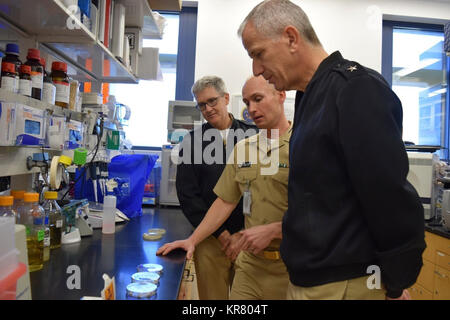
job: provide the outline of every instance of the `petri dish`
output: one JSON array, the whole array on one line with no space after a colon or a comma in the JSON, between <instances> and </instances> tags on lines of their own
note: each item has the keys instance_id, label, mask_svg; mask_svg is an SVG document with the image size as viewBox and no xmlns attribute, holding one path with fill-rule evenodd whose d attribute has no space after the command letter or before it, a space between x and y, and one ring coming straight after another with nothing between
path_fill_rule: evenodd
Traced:
<instances>
[{"instance_id":1,"label":"petri dish","mask_svg":"<svg viewBox=\"0 0 450 320\"><path fill-rule=\"evenodd\" d=\"M161 265L157 264L150 263L148 264L142 264L138 265L137 270L139 272L153 272L158 274L162 274L163 270L163 268Z\"/></svg>"},{"instance_id":2,"label":"petri dish","mask_svg":"<svg viewBox=\"0 0 450 320\"><path fill-rule=\"evenodd\" d=\"M154 272L140 272L136 273L131 276L132 282L136 282L149 283L157 284L159 283L160 275Z\"/></svg>"},{"instance_id":3,"label":"petri dish","mask_svg":"<svg viewBox=\"0 0 450 320\"><path fill-rule=\"evenodd\" d=\"M147 298L152 296L156 294L157 288L158 287L154 284L150 283L136 282L137 283L133 283L129 284L126 288L127 292L127 295L132 297L139 298Z\"/></svg>"}]
</instances>

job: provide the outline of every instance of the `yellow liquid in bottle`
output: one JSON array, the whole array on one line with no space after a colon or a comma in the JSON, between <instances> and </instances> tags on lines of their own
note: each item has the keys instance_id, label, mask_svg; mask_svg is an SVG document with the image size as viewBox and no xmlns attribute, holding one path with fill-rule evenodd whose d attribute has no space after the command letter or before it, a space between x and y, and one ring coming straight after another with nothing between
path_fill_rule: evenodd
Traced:
<instances>
[{"instance_id":1,"label":"yellow liquid in bottle","mask_svg":"<svg viewBox=\"0 0 450 320\"><path fill-rule=\"evenodd\" d=\"M43 268L43 256L44 244L43 240L39 241L38 240L36 236L27 236L27 245L28 257L29 271L31 272L35 271L40 270Z\"/></svg>"},{"instance_id":2,"label":"yellow liquid in bottle","mask_svg":"<svg viewBox=\"0 0 450 320\"><path fill-rule=\"evenodd\" d=\"M50 225L50 249L53 249L61 247L61 234L62 228L58 228L54 225Z\"/></svg>"}]
</instances>

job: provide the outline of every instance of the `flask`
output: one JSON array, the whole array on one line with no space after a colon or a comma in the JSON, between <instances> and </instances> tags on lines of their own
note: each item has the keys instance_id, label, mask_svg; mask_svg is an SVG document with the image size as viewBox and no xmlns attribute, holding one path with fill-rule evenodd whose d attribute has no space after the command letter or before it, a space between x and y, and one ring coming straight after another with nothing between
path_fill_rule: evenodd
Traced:
<instances>
[{"instance_id":1,"label":"flask","mask_svg":"<svg viewBox=\"0 0 450 320\"><path fill-rule=\"evenodd\" d=\"M42 99L43 77L43 68L40 62L40 51L37 49L29 49L28 51L27 60L25 64L31 66L32 89L32 98L40 100Z\"/></svg>"},{"instance_id":2,"label":"flask","mask_svg":"<svg viewBox=\"0 0 450 320\"><path fill-rule=\"evenodd\" d=\"M6 62L2 62L1 75L1 88L7 91L12 92L16 92L16 76L15 67L13 63Z\"/></svg>"},{"instance_id":3,"label":"flask","mask_svg":"<svg viewBox=\"0 0 450 320\"><path fill-rule=\"evenodd\" d=\"M69 104L70 91L69 80L67 73L67 64L63 62L53 62L52 67L51 77L54 84L56 88L56 92L55 105L61 106L63 108L68 108Z\"/></svg>"},{"instance_id":4,"label":"flask","mask_svg":"<svg viewBox=\"0 0 450 320\"><path fill-rule=\"evenodd\" d=\"M31 67L26 65L22 65L20 68L20 73L19 90L19 94L20 94L31 97L32 91L31 69Z\"/></svg>"},{"instance_id":5,"label":"flask","mask_svg":"<svg viewBox=\"0 0 450 320\"><path fill-rule=\"evenodd\" d=\"M116 197L114 196L105 196L104 199L103 211L102 232L104 234L110 234L115 233L115 227L116 205Z\"/></svg>"},{"instance_id":6,"label":"flask","mask_svg":"<svg viewBox=\"0 0 450 320\"><path fill-rule=\"evenodd\" d=\"M50 75L46 70L46 60L43 58L41 58L40 62L43 68L44 74L43 86L42 95L42 101L53 105L55 104L56 88L52 81Z\"/></svg>"},{"instance_id":7,"label":"flask","mask_svg":"<svg viewBox=\"0 0 450 320\"><path fill-rule=\"evenodd\" d=\"M21 218L21 224L24 224L26 228L27 246L29 270L31 272L39 270L43 268L44 239L45 235L44 221L45 215L43 208L39 204L39 193L24 193L24 204L23 215Z\"/></svg>"},{"instance_id":8,"label":"flask","mask_svg":"<svg viewBox=\"0 0 450 320\"><path fill-rule=\"evenodd\" d=\"M14 43L10 43L6 45L6 55L3 59L3 61L8 62L15 64L16 77L15 80L15 93L19 93L19 75L20 67L22 64L21 60L19 59L19 55L20 51L18 45Z\"/></svg>"},{"instance_id":9,"label":"flask","mask_svg":"<svg viewBox=\"0 0 450 320\"><path fill-rule=\"evenodd\" d=\"M45 201L43 207L46 214L49 218L50 238L50 249L58 248L61 246L62 232L64 229L64 219L62 215L61 209L56 200L57 200L58 193L53 191L49 191L44 193Z\"/></svg>"}]
</instances>

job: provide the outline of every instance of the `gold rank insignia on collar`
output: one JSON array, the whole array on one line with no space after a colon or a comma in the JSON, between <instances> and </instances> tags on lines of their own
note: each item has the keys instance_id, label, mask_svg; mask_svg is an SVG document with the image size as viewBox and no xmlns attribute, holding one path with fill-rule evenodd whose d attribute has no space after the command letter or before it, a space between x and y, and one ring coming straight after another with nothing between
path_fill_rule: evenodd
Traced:
<instances>
[{"instance_id":1,"label":"gold rank insignia on collar","mask_svg":"<svg viewBox=\"0 0 450 320\"><path fill-rule=\"evenodd\" d=\"M288 165L284 163L280 163L279 166L279 168L288 168Z\"/></svg>"},{"instance_id":2,"label":"gold rank insignia on collar","mask_svg":"<svg viewBox=\"0 0 450 320\"><path fill-rule=\"evenodd\" d=\"M350 66L345 70L352 72L356 70L357 70L357 66L355 64L354 66Z\"/></svg>"},{"instance_id":3,"label":"gold rank insignia on collar","mask_svg":"<svg viewBox=\"0 0 450 320\"><path fill-rule=\"evenodd\" d=\"M239 168L246 168L251 167L251 162L243 162L243 163L238 165Z\"/></svg>"}]
</instances>

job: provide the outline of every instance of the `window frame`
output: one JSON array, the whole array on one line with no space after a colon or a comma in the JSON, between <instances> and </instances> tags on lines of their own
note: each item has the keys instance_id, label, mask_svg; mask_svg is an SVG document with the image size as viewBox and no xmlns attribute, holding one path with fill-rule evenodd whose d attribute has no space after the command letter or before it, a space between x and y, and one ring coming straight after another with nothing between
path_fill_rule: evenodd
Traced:
<instances>
[{"instance_id":1,"label":"window frame","mask_svg":"<svg viewBox=\"0 0 450 320\"><path fill-rule=\"evenodd\" d=\"M425 31L438 31L444 33L444 24L423 23L399 21L383 19L382 28L382 74L392 89L392 74L393 52L393 31L394 27L401 27L413 29L419 29ZM449 94L450 88L450 57L446 56L445 62L447 71L447 86L446 99L444 123L444 140L441 145L444 156L441 160L449 161L449 150L450 132L449 128L450 118L450 98Z\"/></svg>"}]
</instances>

